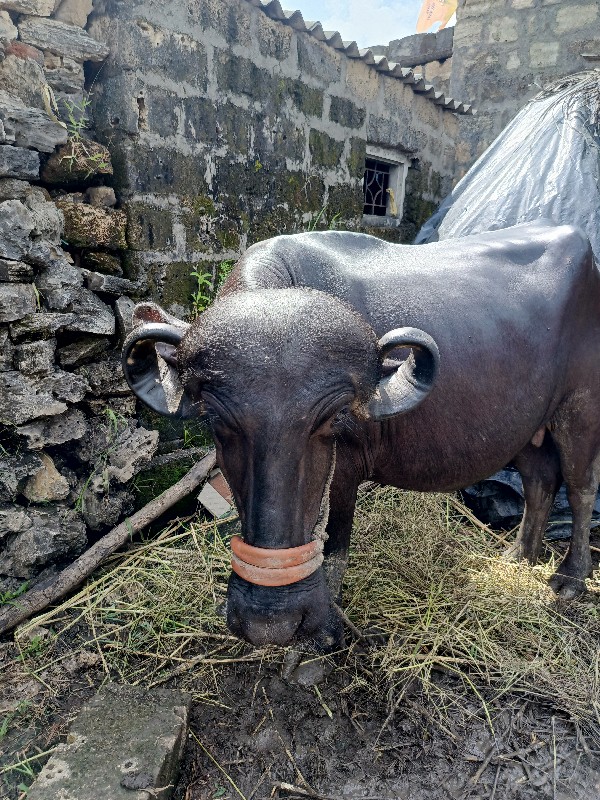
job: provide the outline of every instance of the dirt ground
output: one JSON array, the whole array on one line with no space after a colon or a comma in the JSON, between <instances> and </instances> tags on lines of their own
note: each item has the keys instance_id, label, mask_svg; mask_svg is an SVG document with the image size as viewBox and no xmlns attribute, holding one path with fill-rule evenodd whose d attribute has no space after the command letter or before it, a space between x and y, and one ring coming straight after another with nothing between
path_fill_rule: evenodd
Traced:
<instances>
[{"instance_id":1,"label":"dirt ground","mask_svg":"<svg viewBox=\"0 0 600 800\"><path fill-rule=\"evenodd\" d=\"M266 800L270 798L337 800L594 800L600 799L600 706L597 692L600 631L600 604L593 592L586 595L584 616L578 616L576 604L561 611L560 623L574 627L573 645L552 661L552 642L540 641L536 615L547 608L545 577L524 585L523 598L499 594L521 619L533 627L531 659L538 658L539 690L515 675L500 689L471 672L445 668L461 661L448 642L436 654L435 667L424 683L415 670L407 680L400 671L382 680L385 642L374 637L371 650L349 632L347 648L329 657L306 657L298 666L289 650L254 651L232 639L214 610L225 589L229 567L226 543L198 530L158 544L143 544L114 562L118 567L99 576L71 607L53 612L53 619L14 642L9 636L0 643L0 800L26 800L26 791L58 742L65 740L68 728L83 703L107 680L183 688L194 697L190 731L178 784L174 788L174 800ZM381 610L381 600L365 610L375 586L361 584L366 565L384 563L371 549L398 514L397 502L404 503L402 510L403 547L424 553L423 517L429 514L432 527L447 525L427 554L432 566L458 549L457 531L444 503L401 495L375 508L369 500L358 514L357 529L365 542L373 525L372 540L352 569L347 600L362 630ZM565 658L581 659L582 652L597 654L590 672L566 672L566 696L583 696L584 713L566 714L564 697L552 705L544 670L560 669ZM410 640L401 619L394 623L399 641L418 641L415 658L430 658L432 644L414 622ZM409 606L430 608L409 586ZM581 675L590 674L595 686L581 695ZM411 556L399 588L405 586L417 563ZM161 645L156 654L145 653L151 639L154 635ZM528 602L531 586L540 593L539 606ZM600 542L597 530L593 539L596 568ZM215 661L212 668L200 660L208 656ZM415 587L428 583L416 574ZM455 574L464 575L460 559ZM185 588L193 576L199 583Z\"/></svg>"},{"instance_id":2,"label":"dirt ground","mask_svg":"<svg viewBox=\"0 0 600 800\"><path fill-rule=\"evenodd\" d=\"M232 669L222 684L219 700L229 708L195 705L192 720L193 736L190 740L180 781L175 792L176 800L202 800L243 797L247 800L265 800L271 797L394 800L462 800L467 798L509 800L548 798L555 800L590 800L600 797L600 759L572 725L530 700L509 696L494 710L493 733L487 721L452 713L443 721L435 717L418 691L406 697L390 718L386 704L365 691L348 699L345 693L349 678L342 664L333 668L326 681L317 688L284 682L275 667ZM438 676L451 689L451 678Z\"/></svg>"},{"instance_id":3,"label":"dirt ground","mask_svg":"<svg viewBox=\"0 0 600 800\"><path fill-rule=\"evenodd\" d=\"M345 653L304 663L289 676L280 656L261 664L237 664L220 669L209 703L204 685L192 710L190 732L179 781L174 791L175 800L263 800L281 798L404 800L544 800L594 800L600 796L600 743L587 740L576 725L530 698L508 695L487 705L492 720L483 719L481 705L440 710L415 684L391 710L387 699L371 692L366 675L357 684L356 661ZM56 690L48 699L35 677L15 673L13 645L4 644L0 695L2 706L21 707L0 743L0 770L34 756L19 769L0 774L1 800L26 800L26 788L48 757L43 755L65 737L71 720L105 678L96 658L57 661L53 669L37 676ZM434 678L450 697L459 679L439 672ZM35 696L44 695L38 706Z\"/></svg>"}]
</instances>

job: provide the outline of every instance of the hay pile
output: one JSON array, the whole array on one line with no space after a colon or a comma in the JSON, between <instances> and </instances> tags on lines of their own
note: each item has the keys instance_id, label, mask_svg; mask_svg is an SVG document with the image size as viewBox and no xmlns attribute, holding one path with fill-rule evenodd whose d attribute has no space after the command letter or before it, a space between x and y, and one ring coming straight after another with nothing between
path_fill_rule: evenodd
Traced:
<instances>
[{"instance_id":1,"label":"hay pile","mask_svg":"<svg viewBox=\"0 0 600 800\"><path fill-rule=\"evenodd\" d=\"M590 593L578 601L558 604L546 583L554 563L534 568L502 562L498 537L457 515L455 500L442 495L423 495L378 487L362 494L357 508L352 555L345 583L344 604L349 619L362 631L375 627L387 641L368 649L356 642L340 657L348 673L357 675L356 682L398 703L416 681L441 709L475 698L486 715L489 699L507 692L522 692L568 714L600 742L600 580L589 580ZM24 656L38 675L56 658L72 657L74 652L95 653L106 673L118 681L154 686L177 676L179 686L193 688L195 696L211 702L222 666L239 661L282 660L279 649L254 651L231 636L217 610L224 599L229 568L226 526L193 524L164 531L157 540L140 545L125 555L115 556L107 568L72 599L20 628L18 641L29 642L36 625L60 631L50 646ZM448 693L437 678L441 672L458 676L463 691Z\"/></svg>"}]
</instances>

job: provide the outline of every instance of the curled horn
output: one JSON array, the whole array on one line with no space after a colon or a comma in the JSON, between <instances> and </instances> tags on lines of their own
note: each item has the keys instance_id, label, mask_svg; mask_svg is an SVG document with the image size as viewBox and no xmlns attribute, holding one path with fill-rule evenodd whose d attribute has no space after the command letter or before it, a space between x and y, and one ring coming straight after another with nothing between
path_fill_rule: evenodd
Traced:
<instances>
[{"instance_id":1,"label":"curled horn","mask_svg":"<svg viewBox=\"0 0 600 800\"><path fill-rule=\"evenodd\" d=\"M408 347L412 349L412 353L392 374L382 377L373 396L366 405L367 415L374 420L382 420L411 410L423 401L431 391L437 376L440 358L437 344L431 336L419 329L407 327L390 331L379 340L380 356L382 360L393 350L400 347Z\"/></svg>"},{"instance_id":2,"label":"curled horn","mask_svg":"<svg viewBox=\"0 0 600 800\"><path fill-rule=\"evenodd\" d=\"M139 325L127 337L123 345L122 356L123 372L130 387L139 398L154 411L166 415L181 418L197 417L201 414L202 408L200 401L195 401L187 395L180 383L176 372L177 362L176 349L186 332L184 328L177 325L153 322Z\"/></svg>"}]
</instances>

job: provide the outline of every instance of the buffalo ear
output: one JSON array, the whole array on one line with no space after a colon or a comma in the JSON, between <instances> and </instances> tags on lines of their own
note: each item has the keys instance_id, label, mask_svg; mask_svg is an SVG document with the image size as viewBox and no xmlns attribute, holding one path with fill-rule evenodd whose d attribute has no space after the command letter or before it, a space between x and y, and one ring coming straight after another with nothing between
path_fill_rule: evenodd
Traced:
<instances>
[{"instance_id":1,"label":"buffalo ear","mask_svg":"<svg viewBox=\"0 0 600 800\"><path fill-rule=\"evenodd\" d=\"M387 354L394 349L401 347L412 348L412 353L390 374L385 375L380 379L374 394L363 408L369 418L376 421L383 420L407 412L421 403L431 391L436 380L439 364L439 350L433 338L423 331L415 328L407 327L393 330L384 335L379 342L380 356L382 363Z\"/></svg>"},{"instance_id":2,"label":"buffalo ear","mask_svg":"<svg viewBox=\"0 0 600 800\"><path fill-rule=\"evenodd\" d=\"M189 326L175 319L176 324L162 321L146 322L137 326L127 337L123 345L122 356L123 371L127 381L136 396L153 410L161 414L177 418L198 418L202 412L201 400L195 400L186 393L179 379L177 367L177 348ZM143 304L144 308L150 305L153 316L156 309L170 319L174 319L153 304ZM134 323L145 317L137 313L138 307L134 311Z\"/></svg>"}]
</instances>

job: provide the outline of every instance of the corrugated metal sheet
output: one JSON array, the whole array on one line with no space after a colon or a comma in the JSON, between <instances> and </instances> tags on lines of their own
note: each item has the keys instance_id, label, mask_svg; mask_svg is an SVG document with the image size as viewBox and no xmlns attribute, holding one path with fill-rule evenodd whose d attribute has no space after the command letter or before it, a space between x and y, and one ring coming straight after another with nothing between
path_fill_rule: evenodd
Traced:
<instances>
[{"instance_id":1,"label":"corrugated metal sheet","mask_svg":"<svg viewBox=\"0 0 600 800\"><path fill-rule=\"evenodd\" d=\"M374 55L371 49L359 49L355 41L344 41L338 31L324 31L320 22L305 21L300 10L292 11L284 10L278 0L245 0L252 5L262 10L272 19L288 25L297 31L307 33L336 50L343 52L347 57L360 60L377 71L397 79L410 86L415 93L423 95L437 105L459 114L476 114L472 105L447 97L410 68L402 67L394 62L389 62L385 56Z\"/></svg>"}]
</instances>

